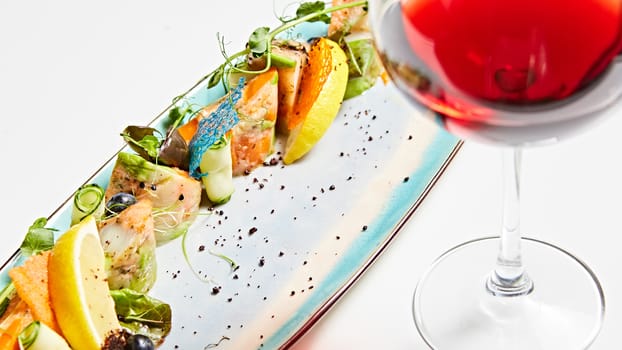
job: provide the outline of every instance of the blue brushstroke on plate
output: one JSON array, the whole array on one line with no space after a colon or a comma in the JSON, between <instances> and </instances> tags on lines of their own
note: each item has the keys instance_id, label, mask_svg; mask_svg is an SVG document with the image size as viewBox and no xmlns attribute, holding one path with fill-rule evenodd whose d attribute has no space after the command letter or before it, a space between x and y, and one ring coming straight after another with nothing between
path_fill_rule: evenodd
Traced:
<instances>
[{"instance_id":1,"label":"blue brushstroke on plate","mask_svg":"<svg viewBox=\"0 0 622 350\"><path fill-rule=\"evenodd\" d=\"M455 147L458 141L454 136L440 129L425 153L421 165L409 176L410 180L397 187L392 195L392 199L378 216L354 242L340 261L321 283L312 295L282 327L263 343L262 349L275 349L284 343L304 324L308 317L320 309L323 303L345 284L370 257L369 253L364 256L361 252L373 253L383 242L387 237L387 233L393 231L406 212L422 194Z\"/></svg>"}]
</instances>

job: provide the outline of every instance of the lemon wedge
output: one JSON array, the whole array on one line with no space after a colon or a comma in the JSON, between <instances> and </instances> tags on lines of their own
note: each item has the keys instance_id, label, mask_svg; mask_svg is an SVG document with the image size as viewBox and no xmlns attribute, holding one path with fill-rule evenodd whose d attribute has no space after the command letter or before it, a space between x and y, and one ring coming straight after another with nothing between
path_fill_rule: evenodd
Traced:
<instances>
[{"instance_id":1,"label":"lemon wedge","mask_svg":"<svg viewBox=\"0 0 622 350\"><path fill-rule=\"evenodd\" d=\"M62 332L72 348L84 350L100 350L105 338L110 332L121 328L116 315L114 302L109 293L104 262L104 253L101 245L95 220L93 216L89 216L71 228L61 236L54 247L48 264L49 274L49 285L51 304Z\"/></svg>"},{"instance_id":2,"label":"lemon wedge","mask_svg":"<svg viewBox=\"0 0 622 350\"><path fill-rule=\"evenodd\" d=\"M309 60L303 71L303 76L296 105L288 123L292 126L287 141L283 158L284 164L291 164L309 152L321 138L332 123L340 108L348 81L348 67L346 55L336 42L325 38L321 38L313 44L309 53Z\"/></svg>"}]
</instances>

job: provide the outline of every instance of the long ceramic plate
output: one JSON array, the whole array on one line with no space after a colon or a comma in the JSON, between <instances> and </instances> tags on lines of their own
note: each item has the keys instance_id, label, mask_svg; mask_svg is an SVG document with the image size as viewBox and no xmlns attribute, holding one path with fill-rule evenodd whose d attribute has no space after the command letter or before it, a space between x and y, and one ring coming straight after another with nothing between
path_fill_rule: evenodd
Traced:
<instances>
[{"instance_id":1,"label":"long ceramic plate","mask_svg":"<svg viewBox=\"0 0 622 350\"><path fill-rule=\"evenodd\" d=\"M292 165L284 166L279 159L279 143L273 161L246 176L235 178L235 192L230 202L215 208L204 207L186 236L157 248L158 278L155 286L149 294L171 304L173 312L173 327L162 348L170 349L202 349L217 346L221 349L265 349L288 348L330 308L380 255L410 217L459 148L460 142L418 114L424 113L405 103L391 84L379 84L362 96L344 102L338 116L325 136L306 157ZM224 93L217 88L208 90L203 83L188 92L185 102L206 106ZM50 216L48 224L63 233L70 225L71 203L69 199ZM106 187L114 162L115 156L85 183L97 183ZM2 266L0 288L8 283L7 270L21 261L17 252ZM298 30L303 37L312 37L325 29L317 26L308 26ZM232 259L239 267L233 271L224 256ZM158 117L151 125L160 125L162 117Z\"/></svg>"}]
</instances>

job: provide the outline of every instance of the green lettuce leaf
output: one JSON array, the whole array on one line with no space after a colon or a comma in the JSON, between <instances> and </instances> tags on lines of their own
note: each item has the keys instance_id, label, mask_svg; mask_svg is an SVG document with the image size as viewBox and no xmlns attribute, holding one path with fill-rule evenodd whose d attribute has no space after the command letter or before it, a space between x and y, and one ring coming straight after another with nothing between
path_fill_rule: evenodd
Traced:
<instances>
[{"instance_id":1,"label":"green lettuce leaf","mask_svg":"<svg viewBox=\"0 0 622 350\"><path fill-rule=\"evenodd\" d=\"M151 338L154 344L160 344L171 330L172 317L172 313L170 305L152 297L142 294L130 289L122 289L118 290L111 290L110 292L115 303L115 309L121 325L134 333L142 334Z\"/></svg>"},{"instance_id":2,"label":"green lettuce leaf","mask_svg":"<svg viewBox=\"0 0 622 350\"><path fill-rule=\"evenodd\" d=\"M383 69L382 65L375 51L373 44L372 39L365 38L352 41L346 41L344 50L348 56L349 72L349 79L344 97L345 100L360 95L367 90L374 86Z\"/></svg>"}]
</instances>

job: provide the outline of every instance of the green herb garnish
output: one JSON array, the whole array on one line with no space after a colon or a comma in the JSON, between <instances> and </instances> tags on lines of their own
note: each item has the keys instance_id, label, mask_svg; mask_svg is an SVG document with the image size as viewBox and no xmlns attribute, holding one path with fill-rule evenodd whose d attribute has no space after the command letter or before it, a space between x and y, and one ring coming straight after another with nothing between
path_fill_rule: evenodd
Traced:
<instances>
[{"instance_id":1,"label":"green herb garnish","mask_svg":"<svg viewBox=\"0 0 622 350\"><path fill-rule=\"evenodd\" d=\"M54 246L54 232L58 230L51 228L46 228L47 220L46 218L38 218L29 228L25 238L21 244L20 249L22 256L28 257L50 249Z\"/></svg>"},{"instance_id":2,"label":"green herb garnish","mask_svg":"<svg viewBox=\"0 0 622 350\"><path fill-rule=\"evenodd\" d=\"M211 88L217 85L221 81L226 91L230 89L228 79L230 72L237 72L249 74L260 74L270 69L275 59L272 53L272 42L277 35L297 25L307 22L321 22L328 23L330 20L329 13L348 8L363 6L367 7L367 0L362 0L337 6L326 8L324 3L320 1L301 3L296 12L296 16L290 19L282 17L278 17L282 24L271 31L268 27L261 27L254 30L250 35L247 47L243 50L231 55L226 54L224 37L217 35L219 45L226 62L219 66L196 83L193 88L200 84L206 80L208 81L207 88ZM254 58L265 57L265 68L258 70L250 70L244 69L244 65L240 65L236 63L237 59L249 55L250 53ZM191 90L177 97L177 99L182 98Z\"/></svg>"},{"instance_id":3,"label":"green herb garnish","mask_svg":"<svg viewBox=\"0 0 622 350\"><path fill-rule=\"evenodd\" d=\"M325 3L321 1L317 1L313 2L308 2L302 3L299 7L296 12L296 19L304 17L308 15L311 15L315 13L321 13L321 14L309 20L309 22L315 22L320 21L329 24L330 22L330 18L327 13L322 13L325 10Z\"/></svg>"},{"instance_id":4,"label":"green herb garnish","mask_svg":"<svg viewBox=\"0 0 622 350\"><path fill-rule=\"evenodd\" d=\"M268 51L270 44L270 31L269 27L260 27L255 30L250 36L248 42L248 47L251 53L256 56L260 56L264 54Z\"/></svg>"},{"instance_id":5,"label":"green herb garnish","mask_svg":"<svg viewBox=\"0 0 622 350\"><path fill-rule=\"evenodd\" d=\"M151 160L157 159L161 142L160 138L155 135L161 135L157 129L148 127L129 126L120 134L128 145L146 159Z\"/></svg>"}]
</instances>

